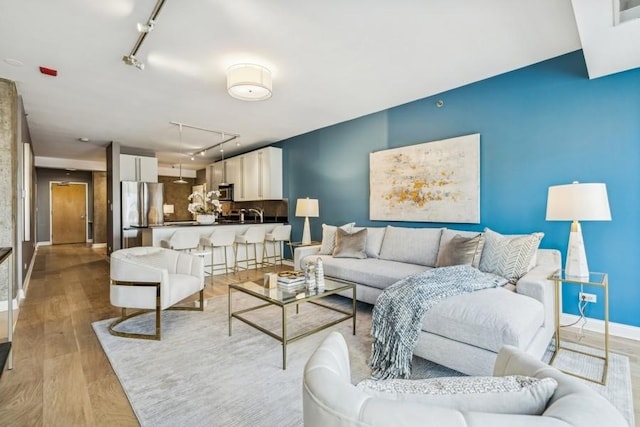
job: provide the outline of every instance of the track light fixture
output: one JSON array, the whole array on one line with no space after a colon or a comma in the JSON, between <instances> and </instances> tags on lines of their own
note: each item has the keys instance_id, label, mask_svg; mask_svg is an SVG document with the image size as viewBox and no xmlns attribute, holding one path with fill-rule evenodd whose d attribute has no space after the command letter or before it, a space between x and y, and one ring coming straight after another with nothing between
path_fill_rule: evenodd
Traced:
<instances>
[{"instance_id":1,"label":"track light fixture","mask_svg":"<svg viewBox=\"0 0 640 427\"><path fill-rule=\"evenodd\" d=\"M149 19L149 20L146 24L142 23L137 23L137 29L139 33L147 33L151 32L154 28L155 24L155 22L153 19Z\"/></svg>"},{"instance_id":2,"label":"track light fixture","mask_svg":"<svg viewBox=\"0 0 640 427\"><path fill-rule=\"evenodd\" d=\"M145 66L145 64L138 59L133 55L125 55L127 56L123 56L122 60L128 65L132 65L140 70L144 70Z\"/></svg>"},{"instance_id":3,"label":"track light fixture","mask_svg":"<svg viewBox=\"0 0 640 427\"><path fill-rule=\"evenodd\" d=\"M166 0L157 0L156 4L146 24L138 23L137 26L139 33L140 33L136 42L128 55L123 56L122 60L125 64L134 66L140 70L144 70L144 65L136 56L144 41L149 32L152 31L155 25L157 17Z\"/></svg>"}]
</instances>

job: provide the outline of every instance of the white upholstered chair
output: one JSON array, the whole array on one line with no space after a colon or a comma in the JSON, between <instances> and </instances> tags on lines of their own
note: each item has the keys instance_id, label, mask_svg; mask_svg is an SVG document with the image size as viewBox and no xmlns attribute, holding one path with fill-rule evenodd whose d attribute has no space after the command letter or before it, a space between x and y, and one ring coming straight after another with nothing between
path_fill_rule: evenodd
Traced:
<instances>
[{"instance_id":1,"label":"white upholstered chair","mask_svg":"<svg viewBox=\"0 0 640 427\"><path fill-rule=\"evenodd\" d=\"M110 300L112 305L122 308L122 315L109 326L110 333L118 336L159 340L161 336L161 311L167 309L194 310L202 311L204 303L204 271L203 258L186 253L158 247L136 247L114 251L110 257ZM126 320L149 311L155 311L155 334L116 331L115 327ZM199 306L183 307L174 306L175 304L196 293L199 293ZM126 309L138 309L134 313L127 315Z\"/></svg>"},{"instance_id":2,"label":"white upholstered chair","mask_svg":"<svg viewBox=\"0 0 640 427\"><path fill-rule=\"evenodd\" d=\"M228 259L227 250L229 247L233 248L236 235L234 230L223 227L215 230L214 232L207 236L200 238L199 245L206 249L210 249L210 263L205 265L205 269L210 267L210 274L212 277L216 268L223 269L224 267L225 273L228 273ZM224 263L215 263L215 249L220 249L223 251L224 259Z\"/></svg>"},{"instance_id":3,"label":"white upholstered chair","mask_svg":"<svg viewBox=\"0 0 640 427\"><path fill-rule=\"evenodd\" d=\"M286 241L290 246L291 225L278 225L270 232L265 234L263 252L263 264L267 263L275 266L278 262L282 266L283 258L283 245ZM273 251L272 255L269 255L269 247L270 245ZM279 251L275 250L279 245Z\"/></svg>"},{"instance_id":4,"label":"white upholstered chair","mask_svg":"<svg viewBox=\"0 0 640 427\"><path fill-rule=\"evenodd\" d=\"M504 413L463 409L456 409L456 405L438 405L403 398L394 391L372 395L351 384L349 353L344 337L334 330L320 345L307 362L303 376L303 415L305 427L344 426L424 426L479 427L483 426L556 427L626 426L627 422L618 410L595 390L524 352L514 347L505 346L500 350L494 366L494 376L523 375L539 379L552 378L557 381L557 388L540 415L526 415L512 412ZM516 398L528 399L527 394L519 393ZM470 400L477 399L480 395L468 394Z\"/></svg>"},{"instance_id":5,"label":"white upholstered chair","mask_svg":"<svg viewBox=\"0 0 640 427\"><path fill-rule=\"evenodd\" d=\"M198 233L192 230L176 230L168 239L164 239L159 242L161 247L175 250L180 251L190 251L198 247L200 237Z\"/></svg>"}]
</instances>

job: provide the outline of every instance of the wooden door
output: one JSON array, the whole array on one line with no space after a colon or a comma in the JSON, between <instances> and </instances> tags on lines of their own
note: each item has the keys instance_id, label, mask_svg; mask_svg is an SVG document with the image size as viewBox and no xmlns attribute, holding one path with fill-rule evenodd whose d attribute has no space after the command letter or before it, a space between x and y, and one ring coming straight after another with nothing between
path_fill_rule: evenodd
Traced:
<instances>
[{"instance_id":1,"label":"wooden door","mask_svg":"<svg viewBox=\"0 0 640 427\"><path fill-rule=\"evenodd\" d=\"M52 240L52 244L82 243L86 243L86 186L83 184L52 184L51 192Z\"/></svg>"}]
</instances>

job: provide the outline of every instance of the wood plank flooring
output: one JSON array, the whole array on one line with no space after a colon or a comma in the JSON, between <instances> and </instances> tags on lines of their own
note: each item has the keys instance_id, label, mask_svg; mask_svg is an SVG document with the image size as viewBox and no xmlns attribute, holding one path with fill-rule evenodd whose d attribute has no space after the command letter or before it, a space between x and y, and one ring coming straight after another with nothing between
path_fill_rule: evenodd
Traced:
<instances>
[{"instance_id":1,"label":"wood plank flooring","mask_svg":"<svg viewBox=\"0 0 640 427\"><path fill-rule=\"evenodd\" d=\"M137 420L121 387L91 327L91 322L118 316L121 311L109 304L109 265L106 261L104 249L92 249L83 245L59 245L38 248L26 299L21 307L14 336L14 369L3 373L0 379L0 426L137 426ZM612 337L610 346L614 352L626 355L630 358L636 420L640 421L640 342ZM205 298L227 293L228 283L262 277L264 270L216 276L214 281L206 287ZM602 335L587 332L582 341L598 343Z\"/></svg>"}]
</instances>

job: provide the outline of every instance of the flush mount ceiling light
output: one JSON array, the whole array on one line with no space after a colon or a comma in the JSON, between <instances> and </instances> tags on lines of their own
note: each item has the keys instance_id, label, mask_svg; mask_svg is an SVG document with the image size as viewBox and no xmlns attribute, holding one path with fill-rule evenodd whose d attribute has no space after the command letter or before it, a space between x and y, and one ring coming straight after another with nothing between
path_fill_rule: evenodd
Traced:
<instances>
[{"instance_id":1,"label":"flush mount ceiling light","mask_svg":"<svg viewBox=\"0 0 640 427\"><path fill-rule=\"evenodd\" d=\"M266 68L262 66L254 64L236 64L227 69L227 88L229 95L235 98L246 101L256 101L265 100L271 97L272 93L272 81L271 72Z\"/></svg>"}]
</instances>

